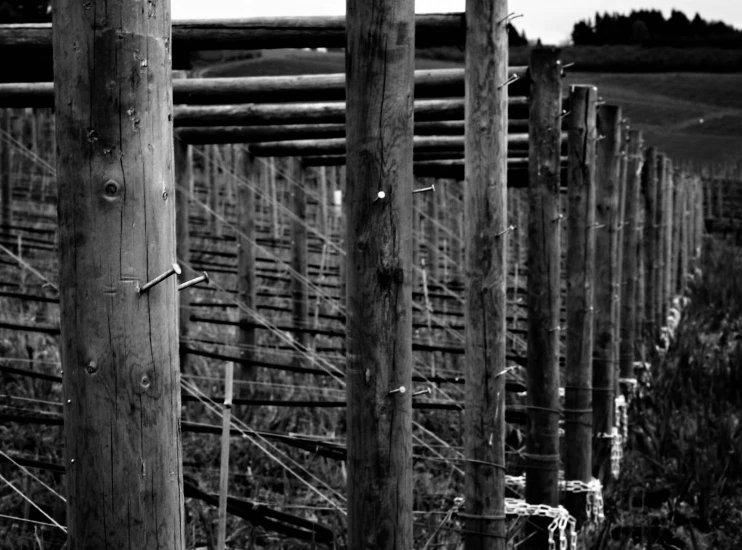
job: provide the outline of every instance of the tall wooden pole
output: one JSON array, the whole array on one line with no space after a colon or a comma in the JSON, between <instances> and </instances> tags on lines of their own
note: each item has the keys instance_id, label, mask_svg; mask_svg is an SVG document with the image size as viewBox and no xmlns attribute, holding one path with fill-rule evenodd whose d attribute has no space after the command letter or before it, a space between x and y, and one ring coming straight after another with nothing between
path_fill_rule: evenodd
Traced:
<instances>
[{"instance_id":1,"label":"tall wooden pole","mask_svg":"<svg viewBox=\"0 0 742 550\"><path fill-rule=\"evenodd\" d=\"M176 256L181 265L183 281L193 278L194 274L193 270L188 266L190 262L190 245L189 212L192 199L193 180L192 165L192 147L181 140L174 139L174 157L176 216ZM189 288L179 292L179 337L183 342L189 338L190 330L190 304L191 292ZM186 372L188 367L188 355L181 350L180 357L180 367L182 372Z\"/></svg>"},{"instance_id":2,"label":"tall wooden pole","mask_svg":"<svg viewBox=\"0 0 742 550\"><path fill-rule=\"evenodd\" d=\"M0 142L0 225L5 232L9 231L12 220L12 191L11 168L11 144L3 138ZM2 117L0 121L0 130L4 136L9 136L11 132L10 117L10 109L2 109Z\"/></svg>"},{"instance_id":3,"label":"tall wooden pole","mask_svg":"<svg viewBox=\"0 0 742 550\"><path fill-rule=\"evenodd\" d=\"M129 2L89 3L61 0L54 2L54 58L56 78L55 84L61 313L61 337L65 418L68 546L71 550L95 548L178 549L185 548L180 429L180 380L178 353L176 277L169 278L140 294L137 288L170 269L176 258L172 127L169 121L172 110L170 59L170 3L166 0L145 5Z\"/></svg>"},{"instance_id":4,"label":"tall wooden pole","mask_svg":"<svg viewBox=\"0 0 742 550\"><path fill-rule=\"evenodd\" d=\"M292 303L293 323L295 327L308 328L308 303L307 280L308 276L307 255L306 197L305 187L308 183L306 170L302 165L300 159L289 159L290 173L289 183L291 190L291 210L293 215L291 224L292 236L292 268L295 273L291 278L292 292ZM302 347L306 348L309 343L309 334L303 330L299 330L294 337ZM297 363L302 362L298 358Z\"/></svg>"},{"instance_id":5,"label":"tall wooden pole","mask_svg":"<svg viewBox=\"0 0 742 550\"><path fill-rule=\"evenodd\" d=\"M525 499L532 504L558 505L559 456L559 374L560 288L560 246L562 218L559 207L560 180L561 118L561 66L558 48L536 48L531 53L531 96L530 119L529 182L528 309L528 414ZM528 548L543 548L547 546L547 530L550 519L536 516L528 519L526 544Z\"/></svg>"},{"instance_id":6,"label":"tall wooden pole","mask_svg":"<svg viewBox=\"0 0 742 550\"><path fill-rule=\"evenodd\" d=\"M598 108L597 117L598 134L603 138L597 143L596 178L596 223L605 227L596 233L596 269L594 307L595 318L593 364L593 430L594 434L593 475L607 487L611 481L610 454L611 448L609 436L613 430L615 386L614 381L617 368L617 353L618 331L615 312L619 281L619 235L621 222L620 201L621 184L619 170L621 142L621 108L616 106L604 105Z\"/></svg>"},{"instance_id":7,"label":"tall wooden pole","mask_svg":"<svg viewBox=\"0 0 742 550\"><path fill-rule=\"evenodd\" d=\"M565 480L574 480L588 483L592 476L592 403L593 303L595 279L596 174L595 169L597 88L589 86L573 86L570 93L570 115L568 121L569 166L568 173L567 270L567 325L565 393ZM586 492L567 494L567 508L580 524L585 520ZM602 226L601 231L607 232L607 226Z\"/></svg>"},{"instance_id":8,"label":"tall wooden pole","mask_svg":"<svg viewBox=\"0 0 742 550\"><path fill-rule=\"evenodd\" d=\"M506 295L507 263L506 257L507 193L507 82L508 52L507 29L507 0L466 0L466 73L465 171L464 204L466 273L465 338L466 368L465 451L466 455L465 484L466 508L464 541L466 550L506 549L506 529L504 511L505 437Z\"/></svg>"},{"instance_id":9,"label":"tall wooden pole","mask_svg":"<svg viewBox=\"0 0 742 550\"><path fill-rule=\"evenodd\" d=\"M642 194L644 202L645 217L644 222L644 261L645 297L644 320L644 332L649 344L653 346L656 340L657 334L656 294L657 290L656 283L658 241L657 220L658 213L657 202L657 149L651 146L645 153L645 161L642 174Z\"/></svg>"},{"instance_id":10,"label":"tall wooden pole","mask_svg":"<svg viewBox=\"0 0 742 550\"><path fill-rule=\"evenodd\" d=\"M256 330L251 312L257 308L257 284L256 273L255 228L256 208L255 189L260 183L261 174L259 165L248 151L239 147L235 152L237 156L236 164L247 181L238 183L237 199L238 249L238 280L237 284L238 298L243 307L239 309L240 324L238 329L237 340L242 360L249 361L255 358ZM238 396L245 396L251 391L244 383L255 379L255 368L250 365L243 363L239 366L236 378L242 384L238 388Z\"/></svg>"},{"instance_id":11,"label":"tall wooden pole","mask_svg":"<svg viewBox=\"0 0 742 550\"><path fill-rule=\"evenodd\" d=\"M620 327L621 341L620 346L619 365L621 378L633 378L633 365L636 342L636 326L637 254L637 243L639 223L639 205L640 175L643 162L642 149L643 140L641 132L637 130L630 130L628 140L626 194L626 204L622 262L622 281Z\"/></svg>"},{"instance_id":12,"label":"tall wooden pole","mask_svg":"<svg viewBox=\"0 0 742 550\"><path fill-rule=\"evenodd\" d=\"M193 154L192 147L176 137L174 141L174 165L176 212L176 255L182 271L181 276L183 280L188 280L194 277L193 270L189 267L190 261L190 238L189 213L193 195ZM190 307L191 289L186 289L179 292L179 318L180 366L181 372L186 372L188 368L188 356L184 349L183 343L190 337ZM172 80L189 78L187 71L172 71Z\"/></svg>"},{"instance_id":13,"label":"tall wooden pole","mask_svg":"<svg viewBox=\"0 0 742 550\"><path fill-rule=\"evenodd\" d=\"M439 249L438 206L440 190L441 186L438 185L439 192L435 193L429 193L426 198L427 218L426 229L425 233L427 237L427 260L428 270L432 278L438 279L439 275Z\"/></svg>"},{"instance_id":14,"label":"tall wooden pole","mask_svg":"<svg viewBox=\"0 0 742 550\"><path fill-rule=\"evenodd\" d=\"M658 242L658 247L656 259L658 265L656 285L657 293L656 297L657 303L656 312L656 316L657 335L659 336L659 330L665 325L665 306L664 293L666 274L667 270L666 263L667 253L666 249L667 243L665 236L667 228L667 198L669 182L667 171L667 164L665 154L659 154L657 157L658 181L658 208L659 210L657 218Z\"/></svg>"},{"instance_id":15,"label":"tall wooden pole","mask_svg":"<svg viewBox=\"0 0 742 550\"><path fill-rule=\"evenodd\" d=\"M346 90L347 102L347 199L347 351L348 549L411 550L412 544L412 359L412 172L414 33L414 0L347 0Z\"/></svg>"}]
</instances>

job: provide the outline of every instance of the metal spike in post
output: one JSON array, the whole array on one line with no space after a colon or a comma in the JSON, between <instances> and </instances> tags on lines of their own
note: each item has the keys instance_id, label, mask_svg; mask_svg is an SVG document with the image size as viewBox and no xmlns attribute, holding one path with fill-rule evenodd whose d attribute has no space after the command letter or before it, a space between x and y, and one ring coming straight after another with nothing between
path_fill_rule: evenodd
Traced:
<instances>
[{"instance_id":1,"label":"metal spike in post","mask_svg":"<svg viewBox=\"0 0 742 550\"><path fill-rule=\"evenodd\" d=\"M146 283L141 287L137 289L138 293L140 295L171 276L176 274L179 275L181 274L181 268L177 263L173 263L171 269Z\"/></svg>"},{"instance_id":2,"label":"metal spike in post","mask_svg":"<svg viewBox=\"0 0 742 550\"><path fill-rule=\"evenodd\" d=\"M208 274L202 271L203 275L190 280L183 283L178 286L178 291L181 291L187 288L195 285L205 281L208 285L209 281L210 283Z\"/></svg>"},{"instance_id":3,"label":"metal spike in post","mask_svg":"<svg viewBox=\"0 0 742 550\"><path fill-rule=\"evenodd\" d=\"M431 191L435 192L435 187L436 186L432 185L431 186L422 188L416 189L411 192L414 194L421 193Z\"/></svg>"}]
</instances>

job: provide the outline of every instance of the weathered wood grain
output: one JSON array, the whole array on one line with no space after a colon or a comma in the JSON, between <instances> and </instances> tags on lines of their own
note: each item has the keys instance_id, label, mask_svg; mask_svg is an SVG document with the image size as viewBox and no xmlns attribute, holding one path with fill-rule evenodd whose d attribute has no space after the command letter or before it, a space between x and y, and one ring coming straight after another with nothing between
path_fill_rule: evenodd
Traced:
<instances>
[{"instance_id":1,"label":"weathered wood grain","mask_svg":"<svg viewBox=\"0 0 742 550\"><path fill-rule=\"evenodd\" d=\"M138 550L179 549L185 547L180 430L180 380L178 352L176 277L171 277L140 295L137 288L170 268L176 257L172 126L169 121L172 111L170 56L170 4L167 0L145 4L120 2L94 3L60 0L55 3L54 58L57 74L66 76L56 82L55 96L60 266L61 336L65 422L68 546L71 550L134 548Z\"/></svg>"},{"instance_id":2,"label":"weathered wood grain","mask_svg":"<svg viewBox=\"0 0 742 550\"><path fill-rule=\"evenodd\" d=\"M346 207L347 217L347 347L348 549L411 550L412 544L412 346L411 284L412 280L412 146L413 126L414 2L410 0L349 0L347 4L347 187ZM376 201L377 192L385 192L385 197ZM406 391L389 392L404 386ZM341 139L341 153L346 145Z\"/></svg>"},{"instance_id":3,"label":"weathered wood grain","mask_svg":"<svg viewBox=\"0 0 742 550\"><path fill-rule=\"evenodd\" d=\"M466 268L465 293L466 412L465 417L465 486L466 510L464 543L467 550L491 549L503 550L506 546L506 528L504 515L505 433L506 304L507 182L507 150L508 90L506 85L508 52L507 39L507 0L468 0L466 4L466 111L464 208L465 264Z\"/></svg>"}]
</instances>

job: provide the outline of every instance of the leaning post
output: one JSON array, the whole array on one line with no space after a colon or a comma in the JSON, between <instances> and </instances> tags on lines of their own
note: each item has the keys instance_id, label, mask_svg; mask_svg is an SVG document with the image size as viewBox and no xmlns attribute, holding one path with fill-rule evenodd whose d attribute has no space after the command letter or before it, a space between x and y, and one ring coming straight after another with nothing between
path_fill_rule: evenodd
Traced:
<instances>
[{"instance_id":1,"label":"leaning post","mask_svg":"<svg viewBox=\"0 0 742 550\"><path fill-rule=\"evenodd\" d=\"M347 0L346 88L347 228L347 324L347 357L348 549L411 550L413 542L412 441L412 213L414 21L414 0Z\"/></svg>"},{"instance_id":2,"label":"leaning post","mask_svg":"<svg viewBox=\"0 0 742 550\"><path fill-rule=\"evenodd\" d=\"M171 40L170 2L133 3L125 2L90 3L57 0L53 33L55 74L55 105L56 123L62 352L67 502L68 549L77 550L92 548L181 549L185 547L180 428L180 391L177 282L174 275L144 291L140 290L147 282L170 270L176 259L170 52Z\"/></svg>"},{"instance_id":3,"label":"leaning post","mask_svg":"<svg viewBox=\"0 0 742 550\"><path fill-rule=\"evenodd\" d=\"M508 50L507 31L508 17L507 0L468 0L466 4L465 154L464 219L466 280L465 285L465 352L466 356L465 423L465 546L467 550L491 549L504 550L507 544L504 506L505 488L505 440L506 296L507 262L506 258L507 230L507 146Z\"/></svg>"}]
</instances>

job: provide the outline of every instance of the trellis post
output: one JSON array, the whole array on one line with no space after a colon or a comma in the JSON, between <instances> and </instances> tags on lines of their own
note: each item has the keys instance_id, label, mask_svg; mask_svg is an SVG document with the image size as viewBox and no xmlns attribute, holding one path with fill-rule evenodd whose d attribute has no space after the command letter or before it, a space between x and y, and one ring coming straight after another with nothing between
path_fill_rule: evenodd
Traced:
<instances>
[{"instance_id":1,"label":"trellis post","mask_svg":"<svg viewBox=\"0 0 742 550\"><path fill-rule=\"evenodd\" d=\"M563 219L559 206L560 182L561 119L562 109L560 51L555 48L535 48L531 54L531 89L529 162L528 295L528 412L525 497L529 504L559 505L559 361L560 301L560 243ZM527 548L546 548L549 518L530 517L526 528Z\"/></svg>"},{"instance_id":2,"label":"trellis post","mask_svg":"<svg viewBox=\"0 0 742 550\"><path fill-rule=\"evenodd\" d=\"M466 0L466 56L465 89L466 104L465 137L464 230L466 278L465 333L466 380L465 437L465 549L505 549L507 540L504 511L505 481L505 442L506 294L507 268L506 252L507 236L507 108L508 50L507 31L508 17L507 0Z\"/></svg>"},{"instance_id":3,"label":"trellis post","mask_svg":"<svg viewBox=\"0 0 742 550\"><path fill-rule=\"evenodd\" d=\"M185 548L180 416L180 379L178 352L176 277L171 277L142 292L143 285L171 269L176 259L171 86L170 53L171 36L170 1L142 5L124 2L90 3L57 0L53 30L55 74L65 76L55 80L61 314L68 546L72 550L94 548L179 549Z\"/></svg>"},{"instance_id":4,"label":"trellis post","mask_svg":"<svg viewBox=\"0 0 742 550\"><path fill-rule=\"evenodd\" d=\"M590 86L572 86L571 91L568 124L569 164L568 173L567 253L566 262L567 296L566 310L567 324L565 386L565 479L587 483L591 481L592 459L592 403L593 303L595 283L596 177L595 169L597 88ZM583 492L569 492L566 501L569 512L577 519L579 526L586 518L585 513L587 493ZM607 226L601 225L600 231L607 231Z\"/></svg>"},{"instance_id":5,"label":"trellis post","mask_svg":"<svg viewBox=\"0 0 742 550\"><path fill-rule=\"evenodd\" d=\"M617 368L617 353L618 331L615 312L620 279L619 264L620 225L622 221L620 209L620 191L621 107L603 104L597 111L597 129L601 138L597 145L596 176L596 223L605 227L596 233L596 267L594 309L595 317L593 363L593 474L605 487L611 482L610 456L610 435L613 431L615 385L614 381Z\"/></svg>"},{"instance_id":6,"label":"trellis post","mask_svg":"<svg viewBox=\"0 0 742 550\"><path fill-rule=\"evenodd\" d=\"M413 134L414 0L347 0L346 90L347 176L346 186L347 242L347 349L348 549L408 550L412 548L413 501L412 486L412 301L412 140Z\"/></svg>"}]
</instances>

